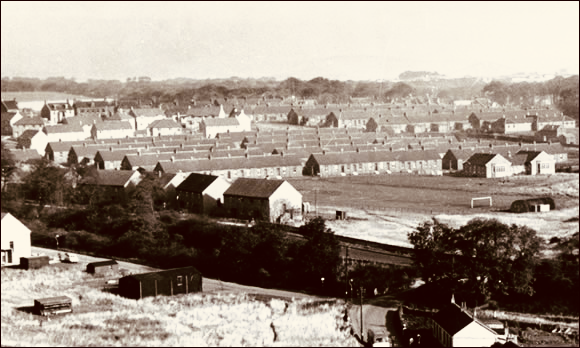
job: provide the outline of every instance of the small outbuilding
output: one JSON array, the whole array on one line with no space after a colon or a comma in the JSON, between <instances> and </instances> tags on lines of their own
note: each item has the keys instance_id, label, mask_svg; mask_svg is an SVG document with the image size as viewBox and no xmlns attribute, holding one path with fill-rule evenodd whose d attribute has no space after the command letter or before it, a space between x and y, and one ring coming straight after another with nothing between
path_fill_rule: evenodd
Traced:
<instances>
[{"instance_id":1,"label":"small outbuilding","mask_svg":"<svg viewBox=\"0 0 580 348\"><path fill-rule=\"evenodd\" d=\"M63 313L69 313L73 311L72 306L72 299L66 296L58 296L56 297L37 299L34 302L34 311L40 315L45 316Z\"/></svg>"},{"instance_id":2,"label":"small outbuilding","mask_svg":"<svg viewBox=\"0 0 580 348\"><path fill-rule=\"evenodd\" d=\"M38 269L43 267L49 265L49 257L47 256L31 256L29 257L21 257L20 260L20 267L27 270L32 269Z\"/></svg>"},{"instance_id":3,"label":"small outbuilding","mask_svg":"<svg viewBox=\"0 0 580 348\"><path fill-rule=\"evenodd\" d=\"M119 279L119 294L124 297L132 299L140 299L150 296L164 295L171 296L179 294L186 294L202 291L202 275L196 268L192 267L179 268L162 271L130 275Z\"/></svg>"},{"instance_id":4,"label":"small outbuilding","mask_svg":"<svg viewBox=\"0 0 580 348\"><path fill-rule=\"evenodd\" d=\"M109 272L117 272L119 267L117 261L113 260L105 260L107 261L102 261L90 263L87 266L87 270L86 268L87 273L96 274L103 274Z\"/></svg>"}]
</instances>

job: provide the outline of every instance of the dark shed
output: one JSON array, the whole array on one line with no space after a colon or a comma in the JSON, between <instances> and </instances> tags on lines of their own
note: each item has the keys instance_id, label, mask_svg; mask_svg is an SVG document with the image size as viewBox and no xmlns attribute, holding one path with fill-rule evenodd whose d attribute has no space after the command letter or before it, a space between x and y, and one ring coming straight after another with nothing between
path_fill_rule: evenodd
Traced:
<instances>
[{"instance_id":1,"label":"dark shed","mask_svg":"<svg viewBox=\"0 0 580 348\"><path fill-rule=\"evenodd\" d=\"M67 313L72 312L72 299L66 296L58 296L56 297L37 299L34 302L34 309L37 314L45 316L62 313Z\"/></svg>"},{"instance_id":2,"label":"dark shed","mask_svg":"<svg viewBox=\"0 0 580 348\"><path fill-rule=\"evenodd\" d=\"M38 269L49 264L49 257L47 256L38 256L34 257L33 256L29 257L21 257L20 260L20 267L27 270L30 269Z\"/></svg>"},{"instance_id":3,"label":"dark shed","mask_svg":"<svg viewBox=\"0 0 580 348\"><path fill-rule=\"evenodd\" d=\"M95 262L87 264L87 270L86 268L87 273L97 274L98 273L105 273L109 271L118 271L118 267L119 267L118 263L114 260L107 260L105 261Z\"/></svg>"},{"instance_id":4,"label":"dark shed","mask_svg":"<svg viewBox=\"0 0 580 348\"><path fill-rule=\"evenodd\" d=\"M119 280L119 293L121 296L133 299L139 299L150 296L184 294L202 291L202 276L200 272L192 266L162 271L138 274L126 276Z\"/></svg>"}]
</instances>

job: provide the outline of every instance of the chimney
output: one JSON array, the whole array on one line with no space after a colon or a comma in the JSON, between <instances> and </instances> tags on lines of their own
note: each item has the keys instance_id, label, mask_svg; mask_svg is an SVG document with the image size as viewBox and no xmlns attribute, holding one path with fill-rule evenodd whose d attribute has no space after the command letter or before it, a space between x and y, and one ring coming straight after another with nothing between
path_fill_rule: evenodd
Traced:
<instances>
[{"instance_id":1,"label":"chimney","mask_svg":"<svg viewBox=\"0 0 580 348\"><path fill-rule=\"evenodd\" d=\"M326 150L323 150L322 153L324 156L326 154Z\"/></svg>"},{"instance_id":2,"label":"chimney","mask_svg":"<svg viewBox=\"0 0 580 348\"><path fill-rule=\"evenodd\" d=\"M173 152L175 154L177 154L177 149L174 149Z\"/></svg>"},{"instance_id":3,"label":"chimney","mask_svg":"<svg viewBox=\"0 0 580 348\"><path fill-rule=\"evenodd\" d=\"M247 160L250 156L249 153L245 153L245 155L244 155Z\"/></svg>"},{"instance_id":4,"label":"chimney","mask_svg":"<svg viewBox=\"0 0 580 348\"><path fill-rule=\"evenodd\" d=\"M137 151L137 155L140 156L141 156L141 149L138 149Z\"/></svg>"},{"instance_id":5,"label":"chimney","mask_svg":"<svg viewBox=\"0 0 580 348\"><path fill-rule=\"evenodd\" d=\"M113 151L113 147L111 147L113 146L109 147L109 151L112 152Z\"/></svg>"},{"instance_id":6,"label":"chimney","mask_svg":"<svg viewBox=\"0 0 580 348\"><path fill-rule=\"evenodd\" d=\"M212 159L212 155L210 154L208 154L208 160L211 160Z\"/></svg>"},{"instance_id":7,"label":"chimney","mask_svg":"<svg viewBox=\"0 0 580 348\"><path fill-rule=\"evenodd\" d=\"M462 145L460 145L458 146L459 150L462 150Z\"/></svg>"},{"instance_id":8,"label":"chimney","mask_svg":"<svg viewBox=\"0 0 580 348\"><path fill-rule=\"evenodd\" d=\"M391 147L389 147L389 151L392 152L393 152L393 148Z\"/></svg>"},{"instance_id":9,"label":"chimney","mask_svg":"<svg viewBox=\"0 0 580 348\"><path fill-rule=\"evenodd\" d=\"M453 295L452 293L451 303L455 303L454 293Z\"/></svg>"}]
</instances>

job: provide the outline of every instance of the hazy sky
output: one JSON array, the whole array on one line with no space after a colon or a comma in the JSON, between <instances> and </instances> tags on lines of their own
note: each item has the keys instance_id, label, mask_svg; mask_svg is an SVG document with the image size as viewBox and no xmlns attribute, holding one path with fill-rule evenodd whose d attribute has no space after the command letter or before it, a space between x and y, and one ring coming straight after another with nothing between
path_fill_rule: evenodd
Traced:
<instances>
[{"instance_id":1,"label":"hazy sky","mask_svg":"<svg viewBox=\"0 0 580 348\"><path fill-rule=\"evenodd\" d=\"M155 3L121 2L13 2L1 1L1 75L34 77L63 76L83 80L88 78L125 80L129 76L148 76L155 80L180 77L198 78L241 77L265 77L310 79L319 76L334 79L372 80L392 78L407 70L435 71L451 76L492 76L520 72L555 73L564 69L569 73L579 73L579 2L567 2L397 3L355 2L294 3L164 2Z\"/></svg>"}]
</instances>

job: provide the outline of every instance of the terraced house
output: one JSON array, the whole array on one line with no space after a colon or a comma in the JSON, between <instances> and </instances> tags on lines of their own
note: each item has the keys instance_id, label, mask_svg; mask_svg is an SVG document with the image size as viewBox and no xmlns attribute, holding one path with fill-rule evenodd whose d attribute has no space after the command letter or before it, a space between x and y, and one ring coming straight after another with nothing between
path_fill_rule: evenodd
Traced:
<instances>
[{"instance_id":1,"label":"terraced house","mask_svg":"<svg viewBox=\"0 0 580 348\"><path fill-rule=\"evenodd\" d=\"M114 102L105 99L97 101L75 101L73 104L74 112L76 116L103 116L108 117L114 114L116 108Z\"/></svg>"},{"instance_id":2,"label":"terraced house","mask_svg":"<svg viewBox=\"0 0 580 348\"><path fill-rule=\"evenodd\" d=\"M424 175L442 175L442 161L437 151L431 150L421 150L419 151L384 151L325 153L321 154L312 154L309 158L304 167L304 174L316 176L338 176L371 174L388 174L396 172L403 172Z\"/></svg>"}]
</instances>

